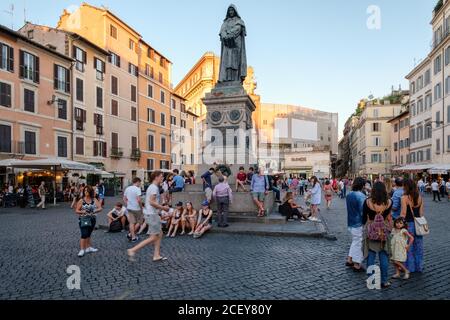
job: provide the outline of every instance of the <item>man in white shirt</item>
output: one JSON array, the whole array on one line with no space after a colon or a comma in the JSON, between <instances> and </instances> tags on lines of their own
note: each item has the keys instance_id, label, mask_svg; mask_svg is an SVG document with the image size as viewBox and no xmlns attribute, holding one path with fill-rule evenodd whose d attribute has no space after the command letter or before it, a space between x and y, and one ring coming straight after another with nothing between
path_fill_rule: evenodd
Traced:
<instances>
[{"instance_id":1,"label":"man in white shirt","mask_svg":"<svg viewBox=\"0 0 450 320\"><path fill-rule=\"evenodd\" d=\"M425 184L423 180L424 179L420 179L418 182L418 187L421 194L422 192L422 195L425 191Z\"/></svg>"},{"instance_id":2,"label":"man in white shirt","mask_svg":"<svg viewBox=\"0 0 450 320\"><path fill-rule=\"evenodd\" d=\"M141 197L142 193L141 188L141 179L137 177L133 179L133 185L130 186L125 190L123 199L126 206L128 212L128 216L130 232L127 236L131 242L137 242L138 240L136 233L137 225L142 225L144 221L142 209L142 202Z\"/></svg>"},{"instance_id":3,"label":"man in white shirt","mask_svg":"<svg viewBox=\"0 0 450 320\"><path fill-rule=\"evenodd\" d=\"M436 200L436 196L439 202L441 202L441 200L439 190L439 185L435 179L431 185L433 196L433 201L437 202Z\"/></svg>"},{"instance_id":4,"label":"man in white shirt","mask_svg":"<svg viewBox=\"0 0 450 320\"><path fill-rule=\"evenodd\" d=\"M153 261L155 262L167 260L167 258L161 256L160 251L161 240L163 235L161 227L161 218L159 214L162 211L169 212L170 208L167 206L162 206L160 200L161 196L159 187L163 181L164 177L162 171L154 171L151 175L150 180L151 184L147 190L145 204L145 218L147 225L148 223L150 237L133 248L127 251L130 261L134 263L136 252L148 245L154 243L154 252Z\"/></svg>"}]
</instances>

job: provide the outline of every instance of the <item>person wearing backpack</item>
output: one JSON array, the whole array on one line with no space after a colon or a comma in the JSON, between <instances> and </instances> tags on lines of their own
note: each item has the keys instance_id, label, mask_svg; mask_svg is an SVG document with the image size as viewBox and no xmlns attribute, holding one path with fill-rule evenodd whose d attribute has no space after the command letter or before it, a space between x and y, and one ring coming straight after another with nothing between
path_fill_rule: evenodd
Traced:
<instances>
[{"instance_id":1,"label":"person wearing backpack","mask_svg":"<svg viewBox=\"0 0 450 320\"><path fill-rule=\"evenodd\" d=\"M369 198L364 202L363 209L363 225L365 225L365 235L364 252L367 259L367 267L374 265L377 256L379 257L381 274L381 284L382 288L387 288L391 286L391 284L388 280L389 256L389 238L392 228L392 218L391 214L392 208L392 200L389 199L385 184L381 182L376 182L373 186Z\"/></svg>"},{"instance_id":2,"label":"person wearing backpack","mask_svg":"<svg viewBox=\"0 0 450 320\"><path fill-rule=\"evenodd\" d=\"M126 222L127 220L125 212L126 212L126 209L124 208L122 203L118 202L112 210L107 214L109 230L108 228L107 232L121 232L125 230Z\"/></svg>"}]
</instances>

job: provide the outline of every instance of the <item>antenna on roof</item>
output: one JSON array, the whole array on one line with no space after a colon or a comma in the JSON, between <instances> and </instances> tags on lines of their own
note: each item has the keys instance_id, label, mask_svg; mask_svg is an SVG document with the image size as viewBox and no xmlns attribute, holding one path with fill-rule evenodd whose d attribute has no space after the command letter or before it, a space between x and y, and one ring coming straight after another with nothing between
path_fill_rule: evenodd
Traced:
<instances>
[{"instance_id":1,"label":"antenna on roof","mask_svg":"<svg viewBox=\"0 0 450 320\"><path fill-rule=\"evenodd\" d=\"M27 23L27 19L26 14L27 13L26 8L26 0L24 0L24 8L23 12L24 16L24 24L25 24Z\"/></svg>"},{"instance_id":2,"label":"antenna on roof","mask_svg":"<svg viewBox=\"0 0 450 320\"><path fill-rule=\"evenodd\" d=\"M10 4L9 10L3 10L3 12L11 16L11 29L15 30L14 29L14 4Z\"/></svg>"}]
</instances>

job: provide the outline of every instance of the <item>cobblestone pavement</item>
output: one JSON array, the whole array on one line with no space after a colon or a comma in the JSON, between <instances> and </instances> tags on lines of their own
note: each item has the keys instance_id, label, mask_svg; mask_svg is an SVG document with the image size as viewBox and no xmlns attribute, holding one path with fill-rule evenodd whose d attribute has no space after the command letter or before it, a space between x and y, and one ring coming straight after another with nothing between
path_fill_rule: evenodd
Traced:
<instances>
[{"instance_id":1,"label":"cobblestone pavement","mask_svg":"<svg viewBox=\"0 0 450 320\"><path fill-rule=\"evenodd\" d=\"M125 252L130 245L125 238L125 234L107 234L97 230L93 237L94 245L101 250L81 259L77 257L79 234L76 215L65 206L43 211L28 209L0 209L0 299L263 299L450 299L450 253L449 228L450 203L433 203L427 198L426 211L433 233L425 239L425 259L426 269L424 275L413 275L412 280L395 282L391 289L376 292L367 290L365 274L356 274L344 267L345 259L349 245L349 237L346 230L345 202L335 198L331 211L322 208L322 216L326 219L329 229L338 237L337 241L322 239L267 237L244 235L210 234L198 241L185 236L163 241L162 252L170 258L167 262L155 263L150 262L152 252L149 247L139 253L138 263L128 264ZM78 265L81 269L81 290L69 290L65 284L69 275L65 270L72 265ZM98 221L105 223L105 211Z\"/></svg>"}]
</instances>

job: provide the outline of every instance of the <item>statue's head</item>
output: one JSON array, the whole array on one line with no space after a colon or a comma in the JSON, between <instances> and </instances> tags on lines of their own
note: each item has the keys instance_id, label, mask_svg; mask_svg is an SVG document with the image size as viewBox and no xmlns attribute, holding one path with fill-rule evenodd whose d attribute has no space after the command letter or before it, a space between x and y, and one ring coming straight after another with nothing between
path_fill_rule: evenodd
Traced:
<instances>
[{"instance_id":1,"label":"statue's head","mask_svg":"<svg viewBox=\"0 0 450 320\"><path fill-rule=\"evenodd\" d=\"M238 13L237 9L235 5L231 4L228 8L227 12L227 16L226 19L228 19L236 17L240 18L239 14Z\"/></svg>"},{"instance_id":2,"label":"statue's head","mask_svg":"<svg viewBox=\"0 0 450 320\"><path fill-rule=\"evenodd\" d=\"M236 16L236 12L234 8L235 7L230 6L228 9L228 17L232 18Z\"/></svg>"}]
</instances>

